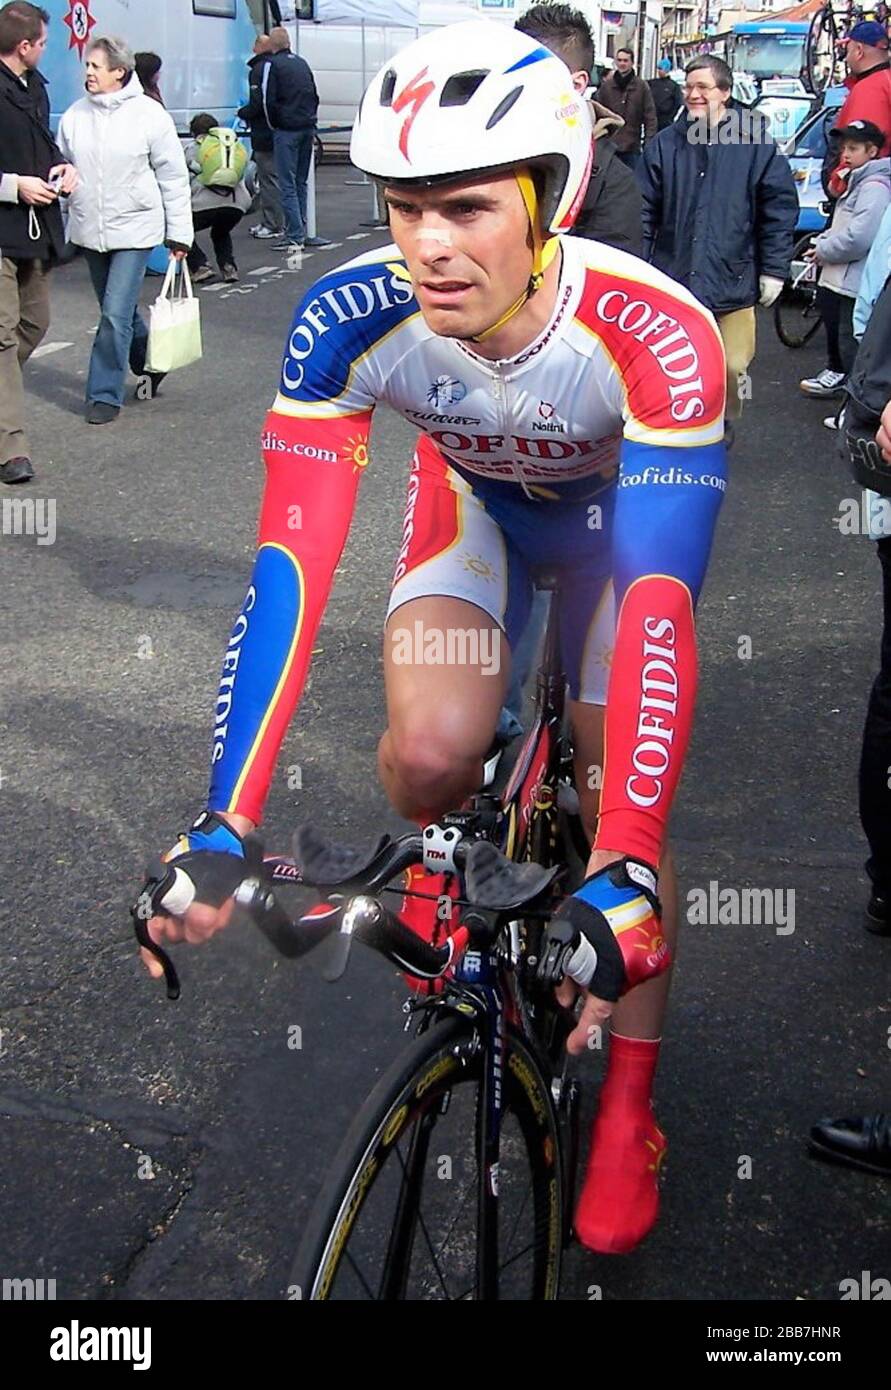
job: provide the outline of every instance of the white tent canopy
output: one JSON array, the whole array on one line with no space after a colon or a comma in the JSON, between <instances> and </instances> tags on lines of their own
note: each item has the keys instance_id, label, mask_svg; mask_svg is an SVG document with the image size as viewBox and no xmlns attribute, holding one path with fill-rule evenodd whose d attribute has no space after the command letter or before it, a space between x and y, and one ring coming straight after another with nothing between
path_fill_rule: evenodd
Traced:
<instances>
[{"instance_id":1,"label":"white tent canopy","mask_svg":"<svg viewBox=\"0 0 891 1390\"><path fill-rule=\"evenodd\" d=\"M338 23L358 25L364 20L367 25L391 25L415 28L419 25L419 0L316 0L315 18L322 23Z\"/></svg>"}]
</instances>

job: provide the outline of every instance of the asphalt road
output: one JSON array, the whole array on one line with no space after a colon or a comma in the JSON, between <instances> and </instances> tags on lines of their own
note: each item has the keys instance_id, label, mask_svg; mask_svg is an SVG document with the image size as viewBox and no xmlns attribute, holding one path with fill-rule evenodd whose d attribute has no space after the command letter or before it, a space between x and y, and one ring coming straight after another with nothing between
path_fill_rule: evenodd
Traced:
<instances>
[{"instance_id":1,"label":"asphalt road","mask_svg":"<svg viewBox=\"0 0 891 1390\"><path fill-rule=\"evenodd\" d=\"M257 441L295 299L321 270L383 238L378 232L350 242L370 208L369 191L346 186L347 171L327 168L320 175L320 230L343 244L307 259L300 273L258 273L280 258L239 232L240 286L201 290L206 358L168 380L158 401L129 403L113 426L90 429L82 419L83 387L96 311L82 261L56 274L48 345L27 373L38 497L55 502L56 541L0 534L3 603L0 906L4 962L0 987L0 1276L56 1278L59 1298L280 1298L298 1232L346 1123L401 1039L400 986L383 962L363 954L339 987L273 957L259 936L231 931L203 950L179 950L184 996L172 1005L137 967L125 909L144 862L203 806L212 702L223 648L249 574L262 476ZM683 893L749 887L773 890L794 931L763 925L686 926L657 1087L657 1114L670 1139L660 1226L636 1253L623 1259L595 1259L575 1247L566 1264L564 1298L647 1299L838 1299L842 1279L891 1275L891 1188L879 1180L814 1164L804 1151L813 1118L891 1104L890 944L862 931L864 851L855 806L859 737L880 634L879 568L869 540L839 532L840 505L856 495L820 422L825 410L797 393L797 379L823 365L817 343L797 354L781 348L763 315L760 348L700 615L701 689L695 736L673 825ZM379 411L361 504L323 628L304 707L290 732L267 810L268 842L286 849L293 824L309 817L360 841L371 826L395 825L375 779L375 746L383 721L379 634L398 536L411 432L401 420ZM287 1046L291 1026L300 1026L302 1047Z\"/></svg>"}]
</instances>

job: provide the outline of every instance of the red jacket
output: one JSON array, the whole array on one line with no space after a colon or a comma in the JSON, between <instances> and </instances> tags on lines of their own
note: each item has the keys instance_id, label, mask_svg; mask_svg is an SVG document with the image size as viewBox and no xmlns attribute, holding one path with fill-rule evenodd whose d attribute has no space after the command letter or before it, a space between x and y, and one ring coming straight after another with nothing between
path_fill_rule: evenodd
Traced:
<instances>
[{"instance_id":1,"label":"red jacket","mask_svg":"<svg viewBox=\"0 0 891 1390\"><path fill-rule=\"evenodd\" d=\"M847 78L845 84L849 89L849 94L842 107L835 125L840 128L855 120L869 120L885 133L885 142L880 152L882 156L891 154L891 68L887 63L857 77L852 75Z\"/></svg>"}]
</instances>

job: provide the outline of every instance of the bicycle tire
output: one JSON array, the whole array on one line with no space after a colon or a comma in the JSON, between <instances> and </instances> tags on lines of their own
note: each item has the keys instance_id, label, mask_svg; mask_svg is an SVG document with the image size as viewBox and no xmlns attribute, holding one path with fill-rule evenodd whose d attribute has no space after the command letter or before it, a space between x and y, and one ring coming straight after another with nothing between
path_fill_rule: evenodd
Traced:
<instances>
[{"instance_id":1,"label":"bicycle tire","mask_svg":"<svg viewBox=\"0 0 891 1390\"><path fill-rule=\"evenodd\" d=\"M811 91L818 96L830 85L835 69L839 37L836 16L830 0L812 16L806 40L806 66L808 81Z\"/></svg>"},{"instance_id":2,"label":"bicycle tire","mask_svg":"<svg viewBox=\"0 0 891 1390\"><path fill-rule=\"evenodd\" d=\"M316 1201L294 1260L288 1296L316 1301L330 1300L359 1218L397 1143L426 1116L431 1129L429 1118L460 1085L480 1083L482 1051L470 1056L474 1027L469 1021L452 1014L417 1037L383 1075L362 1106L345 1137ZM558 1123L541 1066L526 1042L512 1029L506 1029L503 1076L506 1110L518 1120L532 1179L534 1244L530 1298L557 1299L563 1243L562 1154ZM388 1271L394 1283L402 1282L401 1292L389 1297L405 1298L417 1230L402 1269Z\"/></svg>"},{"instance_id":3,"label":"bicycle tire","mask_svg":"<svg viewBox=\"0 0 891 1390\"><path fill-rule=\"evenodd\" d=\"M812 299L813 314L803 331L800 324L800 319L805 311L803 307L808 292L793 288L787 282L773 306L774 327L782 344L794 351L804 346L811 340L822 324L822 318L816 306L816 299ZM792 256L793 263L800 261L804 250L810 245L813 239L812 234L808 234L795 243Z\"/></svg>"}]
</instances>

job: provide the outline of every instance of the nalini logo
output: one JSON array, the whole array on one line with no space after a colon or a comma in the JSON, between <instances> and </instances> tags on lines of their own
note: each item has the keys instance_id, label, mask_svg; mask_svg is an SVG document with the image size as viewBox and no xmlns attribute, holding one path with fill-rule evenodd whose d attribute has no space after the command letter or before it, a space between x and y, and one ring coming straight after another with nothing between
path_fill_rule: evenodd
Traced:
<instances>
[{"instance_id":1,"label":"nalini logo","mask_svg":"<svg viewBox=\"0 0 891 1390\"><path fill-rule=\"evenodd\" d=\"M565 429L565 423L555 417L555 407L551 402L541 401L538 407L538 413L539 419L533 422L532 429L536 432L563 433Z\"/></svg>"},{"instance_id":2,"label":"nalini logo","mask_svg":"<svg viewBox=\"0 0 891 1390\"><path fill-rule=\"evenodd\" d=\"M464 383L457 379L451 378L446 375L441 375L432 382L427 394L427 401L436 408L456 404L465 398L467 394L467 388Z\"/></svg>"}]
</instances>

